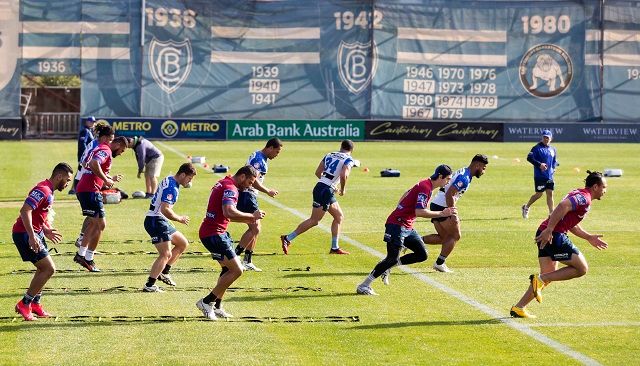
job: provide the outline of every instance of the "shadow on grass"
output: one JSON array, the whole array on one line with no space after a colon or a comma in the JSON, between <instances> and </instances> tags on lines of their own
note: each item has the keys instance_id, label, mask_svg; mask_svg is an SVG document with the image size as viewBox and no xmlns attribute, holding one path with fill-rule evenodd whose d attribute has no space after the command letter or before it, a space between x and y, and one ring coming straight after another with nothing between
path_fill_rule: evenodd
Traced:
<instances>
[{"instance_id":1,"label":"shadow on grass","mask_svg":"<svg viewBox=\"0 0 640 366\"><path fill-rule=\"evenodd\" d=\"M0 333L23 330L55 328L75 328L88 327L92 328L98 326L102 327L119 326L123 325L125 323L115 322L93 322L89 323L77 322L65 322L31 321L25 321L19 320L13 323L4 325L0 325ZM139 323L135 325L140 325L144 323Z\"/></svg>"},{"instance_id":2,"label":"shadow on grass","mask_svg":"<svg viewBox=\"0 0 640 366\"><path fill-rule=\"evenodd\" d=\"M264 296L236 296L225 298L224 302L244 302L265 301L269 301L281 299L299 299L314 298L329 297L333 298L337 297L356 296L362 296L355 293L355 291L353 292L338 293L332 292L322 292L302 293L298 293L290 294L292 293L272 294Z\"/></svg>"},{"instance_id":3,"label":"shadow on grass","mask_svg":"<svg viewBox=\"0 0 640 366\"><path fill-rule=\"evenodd\" d=\"M370 272L371 271L367 272L302 272L287 274L281 277L288 278L298 278L319 277L325 277L348 276L367 276Z\"/></svg>"},{"instance_id":4,"label":"shadow on grass","mask_svg":"<svg viewBox=\"0 0 640 366\"><path fill-rule=\"evenodd\" d=\"M502 324L502 318L497 318L493 319L466 320L454 321L431 321L409 322L383 323L353 326L348 329L359 330L384 329L415 327L440 326L457 326L480 325Z\"/></svg>"}]
</instances>

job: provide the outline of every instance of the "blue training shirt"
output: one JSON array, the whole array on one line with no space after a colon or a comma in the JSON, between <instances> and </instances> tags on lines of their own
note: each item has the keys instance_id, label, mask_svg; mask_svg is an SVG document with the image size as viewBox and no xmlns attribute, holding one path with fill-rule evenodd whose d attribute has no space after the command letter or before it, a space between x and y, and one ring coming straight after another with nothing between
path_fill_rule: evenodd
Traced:
<instances>
[{"instance_id":1,"label":"blue training shirt","mask_svg":"<svg viewBox=\"0 0 640 366\"><path fill-rule=\"evenodd\" d=\"M534 179L541 179L552 180L555 169L559 164L557 161L557 153L555 147L550 145L546 146L542 142L538 142L531 150L527 156L527 160L534 166ZM541 163L547 164L548 169L543 172L540 168Z\"/></svg>"},{"instance_id":2,"label":"blue training shirt","mask_svg":"<svg viewBox=\"0 0 640 366\"><path fill-rule=\"evenodd\" d=\"M262 184L264 182L264 178L268 171L268 159L266 155L260 150L258 150L251 154L248 159L246 165L249 165L255 168L261 175L256 179ZM246 190L256 193L254 189L250 188Z\"/></svg>"},{"instance_id":3,"label":"blue training shirt","mask_svg":"<svg viewBox=\"0 0 640 366\"><path fill-rule=\"evenodd\" d=\"M159 185L157 190L151 200L150 208L146 215L146 216L165 217L160 211L161 202L164 202L170 205L173 205L177 202L179 193L179 185L173 176L168 176L161 181Z\"/></svg>"},{"instance_id":4,"label":"blue training shirt","mask_svg":"<svg viewBox=\"0 0 640 366\"><path fill-rule=\"evenodd\" d=\"M459 169L453 174L449 183L439 190L434 198L433 197L432 203L436 204L442 207L448 207L446 202L446 198L445 194L452 185L457 189L457 193L453 197L455 203L464 194L469 186L472 179L471 173L469 167Z\"/></svg>"}]
</instances>

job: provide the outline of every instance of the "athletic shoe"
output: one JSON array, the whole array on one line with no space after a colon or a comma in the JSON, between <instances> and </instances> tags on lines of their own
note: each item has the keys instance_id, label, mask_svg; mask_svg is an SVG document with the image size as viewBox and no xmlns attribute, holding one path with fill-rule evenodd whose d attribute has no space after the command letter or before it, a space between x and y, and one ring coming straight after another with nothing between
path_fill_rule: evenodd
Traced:
<instances>
[{"instance_id":1,"label":"athletic shoe","mask_svg":"<svg viewBox=\"0 0 640 366\"><path fill-rule=\"evenodd\" d=\"M358 285L356 290L357 294L366 295L374 295L372 296L378 295L370 286Z\"/></svg>"},{"instance_id":2,"label":"athletic shoe","mask_svg":"<svg viewBox=\"0 0 640 366\"><path fill-rule=\"evenodd\" d=\"M149 199L153 197L155 195L152 193L145 193L145 197L143 198L148 199Z\"/></svg>"},{"instance_id":3,"label":"athletic shoe","mask_svg":"<svg viewBox=\"0 0 640 366\"><path fill-rule=\"evenodd\" d=\"M338 249L331 249L329 253L330 254L347 255L348 255L351 253L340 248L336 248Z\"/></svg>"},{"instance_id":4,"label":"athletic shoe","mask_svg":"<svg viewBox=\"0 0 640 366\"><path fill-rule=\"evenodd\" d=\"M156 285L155 284L151 286L144 285L142 292L164 292L164 290Z\"/></svg>"},{"instance_id":5,"label":"athletic shoe","mask_svg":"<svg viewBox=\"0 0 640 366\"><path fill-rule=\"evenodd\" d=\"M233 316L225 311L223 308L214 308L214 313L217 318L232 318Z\"/></svg>"},{"instance_id":6,"label":"athletic shoe","mask_svg":"<svg viewBox=\"0 0 640 366\"><path fill-rule=\"evenodd\" d=\"M447 273L451 273L455 272L447 267L446 263L444 263L440 265L436 264L433 265L433 269L439 272Z\"/></svg>"},{"instance_id":7,"label":"athletic shoe","mask_svg":"<svg viewBox=\"0 0 640 366\"><path fill-rule=\"evenodd\" d=\"M87 263L90 267L89 271L92 272L101 272L100 270L95 263L94 260L86 260L86 257L85 259Z\"/></svg>"},{"instance_id":8,"label":"athletic shoe","mask_svg":"<svg viewBox=\"0 0 640 366\"><path fill-rule=\"evenodd\" d=\"M288 248L291 244L292 243L288 240L286 235L281 235L280 238L282 246L282 249L285 255L288 255Z\"/></svg>"},{"instance_id":9,"label":"athletic shoe","mask_svg":"<svg viewBox=\"0 0 640 366\"><path fill-rule=\"evenodd\" d=\"M381 276L381 279L384 285L389 285L390 281L389 282L390 276L390 269L384 271Z\"/></svg>"},{"instance_id":10,"label":"athletic shoe","mask_svg":"<svg viewBox=\"0 0 640 366\"><path fill-rule=\"evenodd\" d=\"M526 203L524 206L523 204L521 208L522 212L522 217L525 219L529 218L528 217L529 211L529 207L526 206Z\"/></svg>"},{"instance_id":11,"label":"athletic shoe","mask_svg":"<svg viewBox=\"0 0 640 366\"><path fill-rule=\"evenodd\" d=\"M51 317L52 315L43 309L42 305L38 303L31 303L31 309L32 313L36 315L37 317L42 318Z\"/></svg>"},{"instance_id":12,"label":"athletic shoe","mask_svg":"<svg viewBox=\"0 0 640 366\"><path fill-rule=\"evenodd\" d=\"M256 266L251 262L247 262L243 261L242 263L244 267L245 270L248 271L262 272L262 269L261 269Z\"/></svg>"},{"instance_id":13,"label":"athletic shoe","mask_svg":"<svg viewBox=\"0 0 640 366\"><path fill-rule=\"evenodd\" d=\"M210 320L217 320L216 314L215 313L213 307L209 304L204 303L203 299L201 299L197 301L196 306L199 310L201 310L205 318L209 319Z\"/></svg>"},{"instance_id":14,"label":"athletic shoe","mask_svg":"<svg viewBox=\"0 0 640 366\"><path fill-rule=\"evenodd\" d=\"M73 259L73 261L79 264L86 269L90 271L92 271L93 268L84 257L76 253Z\"/></svg>"},{"instance_id":15,"label":"athletic shoe","mask_svg":"<svg viewBox=\"0 0 640 366\"><path fill-rule=\"evenodd\" d=\"M176 286L176 284L175 282L169 274L165 274L161 273L158 278L160 281L170 286Z\"/></svg>"},{"instance_id":16,"label":"athletic shoe","mask_svg":"<svg viewBox=\"0 0 640 366\"><path fill-rule=\"evenodd\" d=\"M75 195L76 193L77 192L73 189L72 189L68 191L68 194L71 195Z\"/></svg>"},{"instance_id":17,"label":"athletic shoe","mask_svg":"<svg viewBox=\"0 0 640 366\"><path fill-rule=\"evenodd\" d=\"M538 274L533 274L529 276L530 280L533 291L534 296L537 302L541 303L542 299L542 295L541 292L544 287L544 283L540 278Z\"/></svg>"},{"instance_id":18,"label":"athletic shoe","mask_svg":"<svg viewBox=\"0 0 640 366\"><path fill-rule=\"evenodd\" d=\"M21 300L16 304L15 309L15 311L21 315L24 319L26 321L31 321L36 319L32 314L32 308L31 304L27 305L22 302L22 300Z\"/></svg>"},{"instance_id":19,"label":"athletic shoe","mask_svg":"<svg viewBox=\"0 0 640 366\"><path fill-rule=\"evenodd\" d=\"M536 316L528 312L523 306L523 308L515 307L517 306L512 306L510 310L510 315L515 318L536 318Z\"/></svg>"}]
</instances>

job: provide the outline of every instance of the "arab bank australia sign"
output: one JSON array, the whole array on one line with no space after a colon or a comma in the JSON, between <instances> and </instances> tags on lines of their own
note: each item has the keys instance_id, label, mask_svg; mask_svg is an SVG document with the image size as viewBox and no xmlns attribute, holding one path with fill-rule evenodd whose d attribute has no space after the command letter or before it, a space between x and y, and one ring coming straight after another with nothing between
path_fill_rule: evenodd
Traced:
<instances>
[{"instance_id":1,"label":"arab bank australia sign","mask_svg":"<svg viewBox=\"0 0 640 366\"><path fill-rule=\"evenodd\" d=\"M365 132L364 125L364 121L358 120L287 120L277 121L261 120L243 121L231 120L227 122L227 139L231 140L246 139L267 139L272 137L276 137L287 140L335 140L350 139L356 141L363 141Z\"/></svg>"}]
</instances>

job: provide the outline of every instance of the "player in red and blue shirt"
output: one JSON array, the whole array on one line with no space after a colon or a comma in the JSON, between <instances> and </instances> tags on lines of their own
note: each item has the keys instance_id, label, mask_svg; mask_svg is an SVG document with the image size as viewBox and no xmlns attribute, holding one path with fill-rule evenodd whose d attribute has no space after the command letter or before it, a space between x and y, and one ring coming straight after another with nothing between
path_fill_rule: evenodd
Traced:
<instances>
[{"instance_id":1,"label":"player in red and blue shirt","mask_svg":"<svg viewBox=\"0 0 640 366\"><path fill-rule=\"evenodd\" d=\"M50 225L52 220L48 216L52 209L54 198L54 190L63 191L73 179L73 170L67 163L59 163L53 170L50 178L38 183L29 193L20 211L20 215L13 226L12 231L12 237L23 261L31 261L36 268L36 272L23 298L16 304L15 309L27 321L34 320L33 314L39 317L46 317L51 316L42 307L40 303L42 288L55 272L55 265L49 255L45 237L55 243L59 243L62 237L60 233Z\"/></svg>"},{"instance_id":2,"label":"player in red and blue shirt","mask_svg":"<svg viewBox=\"0 0 640 366\"><path fill-rule=\"evenodd\" d=\"M583 276L587 273L588 267L585 257L571 241L567 234L569 232L587 241L598 250L606 249L609 245L601 239L602 235L588 233L579 225L589 211L592 200L600 200L607 191L607 181L600 172L593 172L587 171L588 175L585 181L585 188L573 190L567 195L553 211L549 218L543 221L537 230L535 240L538 247L538 257L540 268L540 274L531 274L530 279L530 286L517 304L512 307L510 312L512 317L535 317L524 308L535 298L538 302L542 301L541 290L550 283L556 281L564 281ZM558 262L566 266L558 270Z\"/></svg>"},{"instance_id":3,"label":"player in red and blue shirt","mask_svg":"<svg viewBox=\"0 0 640 366\"><path fill-rule=\"evenodd\" d=\"M227 176L216 183L211 192L205 217L199 229L199 237L203 244L209 251L213 259L217 260L223 269L216 285L210 293L196 303L197 308L202 311L206 319L215 320L219 317L227 318L232 316L221 307L222 298L229 286L243 274L243 268L232 247L233 242L227 231L229 221L248 223L254 223L264 217L264 211L257 210L252 213L243 213L236 208L239 192L252 186L259 173L253 166L244 166L238 170L234 176Z\"/></svg>"},{"instance_id":4,"label":"player in red and blue shirt","mask_svg":"<svg viewBox=\"0 0 640 366\"><path fill-rule=\"evenodd\" d=\"M448 165L440 165L430 177L419 182L415 185L402 196L395 210L388 216L385 226L384 240L387 244L387 256L375 266L372 271L357 288L357 293L365 295L376 295L370 284L377 278L381 276L384 284L388 285L390 270L394 265L403 265L421 262L427 260L427 252L424 241L413 227L416 217L432 218L449 216L456 213L456 207L449 207L439 211L428 210L428 205L433 189L443 187L450 181L452 171ZM413 252L400 257L401 248L409 249Z\"/></svg>"},{"instance_id":5,"label":"player in red and blue shirt","mask_svg":"<svg viewBox=\"0 0 640 366\"><path fill-rule=\"evenodd\" d=\"M114 138L114 129L108 125L98 125L96 129L99 141L98 146L90 153L85 162L86 171L82 176L76 188L76 195L80 203L85 220L82 227L80 236L76 242L79 244L78 251L74 258L75 262L92 272L100 272L93 260L93 256L106 225L105 213L102 194L99 192L104 188L110 188L122 179L122 175L109 176L113 158L122 154L128 148L128 141L122 136Z\"/></svg>"}]
</instances>

